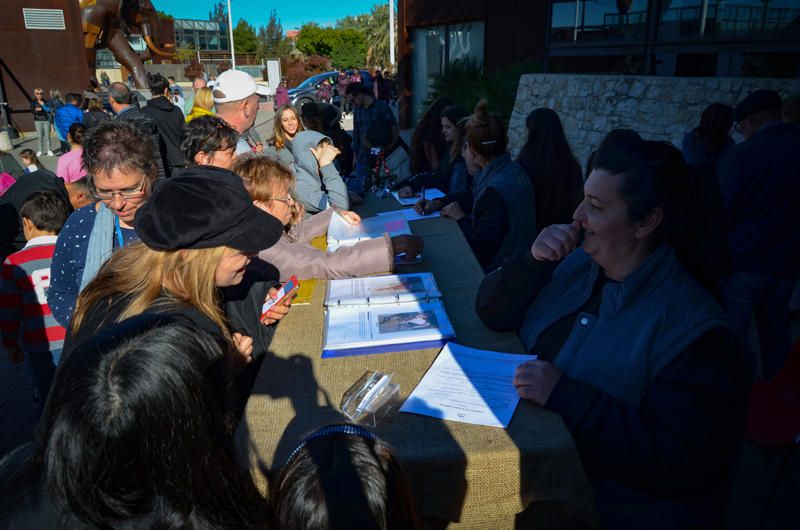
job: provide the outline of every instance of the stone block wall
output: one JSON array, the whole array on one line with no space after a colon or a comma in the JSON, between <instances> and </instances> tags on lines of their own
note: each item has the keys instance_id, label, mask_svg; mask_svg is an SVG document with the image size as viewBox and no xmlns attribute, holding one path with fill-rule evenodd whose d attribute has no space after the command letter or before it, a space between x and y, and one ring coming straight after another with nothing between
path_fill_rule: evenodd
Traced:
<instances>
[{"instance_id":1,"label":"stone block wall","mask_svg":"<svg viewBox=\"0 0 800 530\"><path fill-rule=\"evenodd\" d=\"M667 140L679 147L684 134L698 125L701 113L710 103L719 102L733 106L751 91L760 88L770 88L779 92L783 98L800 93L800 81L788 79L738 78L679 78L671 77L553 74L529 74L521 77L509 128L510 151L516 156L526 140L525 117L537 107L549 107L559 114L574 154L584 168L590 153L610 130L618 128L632 128L649 140Z\"/></svg>"}]
</instances>

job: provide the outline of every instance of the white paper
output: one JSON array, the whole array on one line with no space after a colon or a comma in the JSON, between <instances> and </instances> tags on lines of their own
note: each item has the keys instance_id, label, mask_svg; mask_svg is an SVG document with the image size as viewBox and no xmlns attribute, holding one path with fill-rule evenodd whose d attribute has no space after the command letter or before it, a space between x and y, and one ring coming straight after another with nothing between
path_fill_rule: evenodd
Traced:
<instances>
[{"instance_id":1,"label":"white paper","mask_svg":"<svg viewBox=\"0 0 800 530\"><path fill-rule=\"evenodd\" d=\"M328 291L325 304L329 306L386 303L394 303L427 299L440 298L441 294L432 273L417 273L415 274L393 275L333 280L328 283Z\"/></svg>"},{"instance_id":2,"label":"white paper","mask_svg":"<svg viewBox=\"0 0 800 530\"><path fill-rule=\"evenodd\" d=\"M423 378L399 410L448 420L487 426L507 428L520 399L513 384L513 377L517 366L527 361L536 359L536 355L521 355L479 350L455 344L448 343L442 350Z\"/></svg>"},{"instance_id":3,"label":"white paper","mask_svg":"<svg viewBox=\"0 0 800 530\"><path fill-rule=\"evenodd\" d=\"M413 194L414 196L407 198L401 198L398 192L392 192L392 194L399 203L403 205L413 205L417 203L422 197L421 192ZM431 200L443 197L446 195L439 190L435 188L425 188L425 200Z\"/></svg>"},{"instance_id":4,"label":"white paper","mask_svg":"<svg viewBox=\"0 0 800 530\"><path fill-rule=\"evenodd\" d=\"M404 216L400 215L374 217L366 219L352 226L338 214L333 214L327 232L328 251L332 252L343 246L353 246L359 241L382 237L385 232L392 236L411 234L410 228Z\"/></svg>"},{"instance_id":5,"label":"white paper","mask_svg":"<svg viewBox=\"0 0 800 530\"><path fill-rule=\"evenodd\" d=\"M422 215L418 213L412 208L408 208L404 209L378 213L377 216L384 216L388 215L397 214L402 215L408 222L428 219L440 217L440 211L433 212L426 215Z\"/></svg>"}]
</instances>

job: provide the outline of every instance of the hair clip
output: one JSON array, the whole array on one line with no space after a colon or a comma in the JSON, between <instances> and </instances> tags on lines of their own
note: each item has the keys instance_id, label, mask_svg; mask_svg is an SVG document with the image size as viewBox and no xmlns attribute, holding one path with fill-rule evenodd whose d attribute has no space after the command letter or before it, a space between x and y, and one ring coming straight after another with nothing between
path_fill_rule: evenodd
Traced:
<instances>
[{"instance_id":1,"label":"hair clip","mask_svg":"<svg viewBox=\"0 0 800 530\"><path fill-rule=\"evenodd\" d=\"M481 141L480 144L483 145L488 145L496 143L496 140L487 140L485 141Z\"/></svg>"},{"instance_id":2,"label":"hair clip","mask_svg":"<svg viewBox=\"0 0 800 530\"><path fill-rule=\"evenodd\" d=\"M310 441L335 434L342 434L358 436L376 442L380 439L373 433L357 425L349 424L337 424L324 427L308 435L298 444L285 461L284 466L288 465L298 452L302 450Z\"/></svg>"}]
</instances>

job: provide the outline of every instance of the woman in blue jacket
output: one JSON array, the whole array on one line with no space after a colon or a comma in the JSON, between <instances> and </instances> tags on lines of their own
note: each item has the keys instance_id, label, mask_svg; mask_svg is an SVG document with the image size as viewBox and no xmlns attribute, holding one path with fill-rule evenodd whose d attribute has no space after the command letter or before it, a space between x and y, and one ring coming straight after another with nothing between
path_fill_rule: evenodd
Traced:
<instances>
[{"instance_id":1,"label":"woman in blue jacket","mask_svg":"<svg viewBox=\"0 0 800 530\"><path fill-rule=\"evenodd\" d=\"M598 149L595 165L584 187L585 197L575 212L573 223L544 227L530 250L520 251L484 279L477 297L477 310L482 320L494 330L518 331L527 350L539 358L520 366L513 380L520 396L560 414L574 437L584 465L594 487L597 507L605 528L622 529L722 528L729 469L740 434L749 378L744 366L743 343L710 291L716 286L722 261L713 245L722 231L718 216L704 214L709 205L705 179L694 179L678 150L669 143L638 141L621 149L610 141Z\"/></svg>"}]
</instances>

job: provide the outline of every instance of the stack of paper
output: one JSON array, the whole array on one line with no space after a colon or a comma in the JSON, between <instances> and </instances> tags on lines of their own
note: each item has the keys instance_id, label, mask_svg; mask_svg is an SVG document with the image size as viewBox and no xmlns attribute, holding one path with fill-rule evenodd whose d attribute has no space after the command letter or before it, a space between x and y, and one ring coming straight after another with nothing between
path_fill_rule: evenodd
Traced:
<instances>
[{"instance_id":1,"label":"stack of paper","mask_svg":"<svg viewBox=\"0 0 800 530\"><path fill-rule=\"evenodd\" d=\"M400 204L405 206L412 205L416 204L422 197L422 193L420 192L409 198L401 198L397 192L392 192L392 194L395 198ZM435 188L431 188L429 189L425 189L425 200L431 200L443 197L446 195L439 190Z\"/></svg>"},{"instance_id":2,"label":"stack of paper","mask_svg":"<svg viewBox=\"0 0 800 530\"><path fill-rule=\"evenodd\" d=\"M441 294L431 274L423 273L330 281L328 294L326 298L326 319L323 349L323 357L330 357L428 348L440 345L456 336L440 298Z\"/></svg>"}]
</instances>

